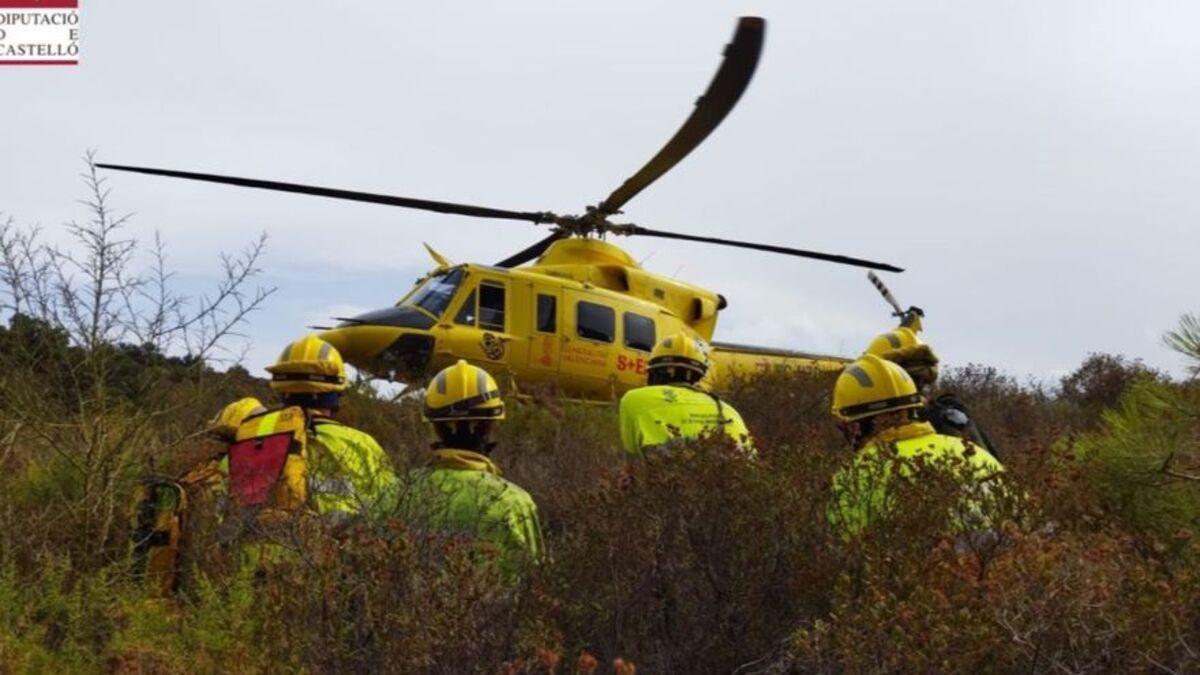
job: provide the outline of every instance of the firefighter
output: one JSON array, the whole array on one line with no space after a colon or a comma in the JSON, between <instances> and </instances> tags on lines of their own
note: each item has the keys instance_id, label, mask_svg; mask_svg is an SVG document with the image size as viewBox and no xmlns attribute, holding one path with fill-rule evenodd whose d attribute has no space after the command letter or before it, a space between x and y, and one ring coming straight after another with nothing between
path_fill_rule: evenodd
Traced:
<instances>
[{"instance_id":1,"label":"firefighter","mask_svg":"<svg viewBox=\"0 0 1200 675\"><path fill-rule=\"evenodd\" d=\"M232 442L238 427L245 418L267 411L256 398L244 398L225 406L209 423L206 434L223 445L221 451L210 455L176 479L149 477L144 479L136 492L131 518L131 551L135 575L139 576L154 596L166 597L178 590L184 566L183 558L190 546L190 535L194 525L196 502L200 502L200 513L212 513L223 499L227 469L225 446Z\"/></svg>"},{"instance_id":2,"label":"firefighter","mask_svg":"<svg viewBox=\"0 0 1200 675\"><path fill-rule=\"evenodd\" d=\"M288 345L274 364L266 368L271 375L270 388L281 396L282 407L246 418L238 427L228 454L231 500L238 506L254 511L260 520L297 513L315 514L335 524L363 516L375 518L385 516L396 480L389 457L371 435L342 423L334 418L348 384L344 363L336 348L311 334Z\"/></svg>"},{"instance_id":3,"label":"firefighter","mask_svg":"<svg viewBox=\"0 0 1200 675\"><path fill-rule=\"evenodd\" d=\"M706 346L692 335L678 333L663 338L653 349L648 365L647 386L631 390L622 397L619 407L621 439L628 456L644 457L647 451L666 448L679 439L692 439L721 430L741 447L753 454L752 438L738 411L727 402L701 387L701 382L710 371L711 361Z\"/></svg>"},{"instance_id":4,"label":"firefighter","mask_svg":"<svg viewBox=\"0 0 1200 675\"><path fill-rule=\"evenodd\" d=\"M925 404L920 416L931 424L939 434L959 437L985 447L996 459L1000 457L995 445L987 435L972 418L965 404L953 393L943 393L934 398L929 398L939 374L939 360L931 347L917 336L921 326L919 318L915 321L907 321L897 328L877 336L868 346L865 352L897 364L906 370L912 378L925 399ZM909 312L921 312L916 307Z\"/></svg>"},{"instance_id":5,"label":"firefighter","mask_svg":"<svg viewBox=\"0 0 1200 675\"><path fill-rule=\"evenodd\" d=\"M210 421L206 430L207 436L221 445L220 451L189 470L181 480L189 486L195 485L207 489L224 485L228 470L227 447L235 441L238 429L244 420L267 412L267 408L258 398L246 397L229 404L220 410Z\"/></svg>"},{"instance_id":6,"label":"firefighter","mask_svg":"<svg viewBox=\"0 0 1200 675\"><path fill-rule=\"evenodd\" d=\"M890 456L911 461L919 457L925 462L935 464L953 457L964 459L974 485L986 487L998 483L1004 467L986 450L968 440L938 433L930 423L920 419L918 415L923 405L923 399L912 377L901 366L868 353L846 367L836 380L831 411L849 444L857 452L851 462L833 477L833 500L829 514L832 524L848 536L856 535L889 511L888 484L892 477ZM964 513L978 511L978 502L972 501ZM900 474L908 474L910 469L901 467Z\"/></svg>"},{"instance_id":7,"label":"firefighter","mask_svg":"<svg viewBox=\"0 0 1200 675\"><path fill-rule=\"evenodd\" d=\"M228 445L234 441L238 428L246 418L267 412L267 408L263 405L259 399L252 397L245 397L227 405L215 415L208 425L207 432L211 437Z\"/></svg>"},{"instance_id":8,"label":"firefighter","mask_svg":"<svg viewBox=\"0 0 1200 675\"><path fill-rule=\"evenodd\" d=\"M431 426L436 439L430 465L411 471L409 483L402 497L402 508L417 529L442 534L467 536L485 551L488 558L499 561L503 574L510 577L529 562L539 560L544 553L537 505L525 490L502 477L501 470L489 456L495 446L493 437L498 425L505 417L505 407L495 380L483 369L460 360L436 375L426 389L423 417Z\"/></svg>"},{"instance_id":9,"label":"firefighter","mask_svg":"<svg viewBox=\"0 0 1200 675\"><path fill-rule=\"evenodd\" d=\"M245 419L267 413L267 408L258 398L246 397L229 404L219 411L209 423L206 431L209 438L220 444L220 450L186 472L180 480L193 496L209 502L208 506L219 508L227 499L228 463L227 451L229 446L235 441L238 429Z\"/></svg>"}]
</instances>

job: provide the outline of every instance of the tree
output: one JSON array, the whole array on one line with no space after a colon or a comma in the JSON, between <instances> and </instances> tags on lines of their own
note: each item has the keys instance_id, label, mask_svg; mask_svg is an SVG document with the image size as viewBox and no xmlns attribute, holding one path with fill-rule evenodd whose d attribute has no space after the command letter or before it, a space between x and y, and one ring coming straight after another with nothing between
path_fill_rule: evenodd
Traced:
<instances>
[{"instance_id":1,"label":"tree","mask_svg":"<svg viewBox=\"0 0 1200 675\"><path fill-rule=\"evenodd\" d=\"M123 523L129 486L156 458L196 432L195 425L169 425L160 423L184 410L195 397L181 394L178 384L185 381L194 389L212 381L211 362L239 362L238 330L275 290L254 284L267 242L263 234L236 254L220 256L220 272L212 292L191 298L175 290L163 240L156 234L148 251L150 263L140 268L141 243L125 234L130 215L118 215L111 204L111 195L89 152L85 157L86 221L66 223L70 243L58 247L44 242L40 229L17 227L11 217L0 224L0 319L8 319L8 330L0 329L0 437L9 439L7 454L11 459L17 445L30 467L49 457L44 489L71 497L60 502L68 511L53 525L78 528L79 556L103 554Z\"/></svg>"},{"instance_id":2,"label":"tree","mask_svg":"<svg viewBox=\"0 0 1200 675\"><path fill-rule=\"evenodd\" d=\"M1191 313L1182 315L1177 329L1168 332L1164 337L1165 344L1172 349L1182 354L1191 361L1190 370L1194 376L1200 376L1200 316Z\"/></svg>"}]
</instances>

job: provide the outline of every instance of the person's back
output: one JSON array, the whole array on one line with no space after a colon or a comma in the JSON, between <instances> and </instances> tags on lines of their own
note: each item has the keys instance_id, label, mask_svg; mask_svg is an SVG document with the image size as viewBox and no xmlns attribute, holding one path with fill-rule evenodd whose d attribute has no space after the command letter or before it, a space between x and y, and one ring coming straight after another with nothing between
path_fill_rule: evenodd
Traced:
<instances>
[{"instance_id":1,"label":"person's back","mask_svg":"<svg viewBox=\"0 0 1200 675\"><path fill-rule=\"evenodd\" d=\"M440 536L466 536L487 560L496 560L503 576L511 581L528 563L539 561L543 555L540 525L536 506L531 496L523 489L502 477L498 467L488 456L495 444L491 440L496 426L505 416L505 408L494 379L484 370L461 360L437 374L426 389L424 417L431 425L438 440L429 465L412 471L406 484L399 486L398 510L415 530Z\"/></svg>"},{"instance_id":2,"label":"person's back","mask_svg":"<svg viewBox=\"0 0 1200 675\"><path fill-rule=\"evenodd\" d=\"M972 520L957 524L961 531L988 529L991 525L982 513L981 497L1003 474L1003 466L983 448L960 438L937 433L932 425L915 417L924 404L911 375L898 365L868 353L845 368L835 384L832 412L856 455L833 477L829 521L845 537L855 536L890 513L894 507L892 497L895 477L912 478L920 465L935 471L958 466L960 472L956 477L967 481L958 512Z\"/></svg>"},{"instance_id":3,"label":"person's back","mask_svg":"<svg viewBox=\"0 0 1200 675\"><path fill-rule=\"evenodd\" d=\"M410 472L405 510L410 517L421 522L426 528L446 533L467 535L485 546L492 546L510 569L519 564L518 558L539 559L542 554L541 534L536 505L525 490L501 476L499 468L484 455L466 450L444 449L436 451L429 466Z\"/></svg>"},{"instance_id":4,"label":"person's back","mask_svg":"<svg viewBox=\"0 0 1200 675\"><path fill-rule=\"evenodd\" d=\"M233 507L263 524L282 521L293 515L316 515L335 524L359 517L380 517L385 514L396 479L388 456L371 435L335 420L332 416L340 407L341 394L347 387L344 365L336 349L312 335L289 344L276 363L266 369L272 374L271 389L281 396L283 407L249 416L240 423L226 455Z\"/></svg>"},{"instance_id":5,"label":"person's back","mask_svg":"<svg viewBox=\"0 0 1200 675\"><path fill-rule=\"evenodd\" d=\"M982 447L954 436L940 434L928 422L915 421L886 429L866 441L848 465L837 472L832 480L835 499L830 515L836 526L849 535L857 534L887 513L890 507L889 500L890 482L894 475L910 478L919 463L934 470L956 468L960 477L973 484L971 493L964 495L963 514L979 512L977 500L979 487L985 489L1005 471L1003 465ZM891 465L893 458L902 463L896 472Z\"/></svg>"},{"instance_id":6,"label":"person's back","mask_svg":"<svg viewBox=\"0 0 1200 675\"><path fill-rule=\"evenodd\" d=\"M628 456L644 457L647 450L665 449L675 442L723 432L741 447L753 454L752 438L738 411L731 405L713 394L701 389L700 384L710 371L711 363L706 345L689 333L676 333L665 337L657 343L651 353L647 370L647 386L631 390L622 397L619 406L619 424L622 443Z\"/></svg>"},{"instance_id":7,"label":"person's back","mask_svg":"<svg viewBox=\"0 0 1200 675\"><path fill-rule=\"evenodd\" d=\"M321 414L311 414L310 430L308 484L311 505L317 513L325 515L368 516L377 518L385 515L389 507L385 498L395 479L388 456L372 435Z\"/></svg>"},{"instance_id":8,"label":"person's back","mask_svg":"<svg viewBox=\"0 0 1200 675\"><path fill-rule=\"evenodd\" d=\"M622 443L627 453L638 455L650 449L664 447L677 440L695 439L721 430L737 444L747 447L751 445L750 434L737 410L731 405L712 394L681 384L650 385L629 391L622 398L619 405L620 426Z\"/></svg>"}]
</instances>

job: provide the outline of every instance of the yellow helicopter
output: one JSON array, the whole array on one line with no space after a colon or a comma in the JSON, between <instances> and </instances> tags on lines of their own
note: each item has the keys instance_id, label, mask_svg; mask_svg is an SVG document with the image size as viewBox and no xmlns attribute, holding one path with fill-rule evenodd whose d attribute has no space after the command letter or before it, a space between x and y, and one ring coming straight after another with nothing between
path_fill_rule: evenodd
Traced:
<instances>
[{"instance_id":1,"label":"yellow helicopter","mask_svg":"<svg viewBox=\"0 0 1200 675\"><path fill-rule=\"evenodd\" d=\"M711 347L715 379L780 367L839 369L845 358L712 341L718 317L727 300L718 293L644 270L628 253L605 239L609 235L654 237L738 247L895 272L901 268L877 262L786 247L664 231L610 220L633 198L694 150L727 116L748 86L760 58L766 23L759 17L742 17L713 80L677 133L636 173L602 201L579 215L560 215L547 211L525 212L256 179L101 163L102 168L487 218L519 220L551 227L549 236L495 264L453 263L426 245L437 266L394 306L343 319L319 335L339 349L346 361L369 374L408 384L422 385L430 374L461 358L485 367L511 388L540 383L554 384L572 395L607 399L644 383L649 353L659 337L682 331L693 334Z\"/></svg>"}]
</instances>

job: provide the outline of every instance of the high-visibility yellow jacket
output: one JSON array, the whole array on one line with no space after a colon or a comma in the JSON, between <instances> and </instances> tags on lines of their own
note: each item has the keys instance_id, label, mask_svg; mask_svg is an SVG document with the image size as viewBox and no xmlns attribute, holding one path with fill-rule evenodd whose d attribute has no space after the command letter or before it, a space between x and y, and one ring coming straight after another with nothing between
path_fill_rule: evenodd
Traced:
<instances>
[{"instance_id":1,"label":"high-visibility yellow jacket","mask_svg":"<svg viewBox=\"0 0 1200 675\"><path fill-rule=\"evenodd\" d=\"M987 528L987 522L979 511L979 491L999 483L1004 467L983 448L956 437L937 434L930 423L915 422L884 430L867 441L851 462L833 477L833 495L828 514L831 524L845 536L855 536L894 508L889 497L890 457L883 456L882 449L886 446L894 447L896 456L902 460L920 457L931 463L954 457L964 458L975 482L974 491L963 496L967 501L965 512L977 512L978 518L973 526ZM901 467L901 475L912 474L908 467Z\"/></svg>"},{"instance_id":2,"label":"high-visibility yellow jacket","mask_svg":"<svg viewBox=\"0 0 1200 675\"><path fill-rule=\"evenodd\" d=\"M622 397L619 407L621 439L627 453L641 456L648 449L666 446L678 439L693 439L720 429L738 444L749 449L753 447L752 438L739 413L732 405L710 394L691 387L678 385L652 385L631 390Z\"/></svg>"},{"instance_id":3,"label":"high-visibility yellow jacket","mask_svg":"<svg viewBox=\"0 0 1200 675\"><path fill-rule=\"evenodd\" d=\"M397 481L390 459L375 439L365 432L330 420L318 418L313 425L315 436L309 444L310 459L309 482L310 501L321 514L339 512L375 517L384 515L389 506L386 500L391 494Z\"/></svg>"},{"instance_id":4,"label":"high-visibility yellow jacket","mask_svg":"<svg viewBox=\"0 0 1200 675\"><path fill-rule=\"evenodd\" d=\"M307 488L307 507L320 515L338 517L356 516L379 517L385 516L392 506L387 500L393 495L397 480L390 459L375 439L367 433L325 417L313 415L310 419L307 443L307 459L305 473ZM266 436L272 434L281 411L274 411L247 420L247 424L258 424L255 436ZM227 459L222 462L222 469L227 472Z\"/></svg>"},{"instance_id":5,"label":"high-visibility yellow jacket","mask_svg":"<svg viewBox=\"0 0 1200 675\"><path fill-rule=\"evenodd\" d=\"M542 536L537 507L531 496L522 488L502 477L499 468L485 455L465 450L443 449L435 452L431 465L411 472L409 484L401 495L400 511L405 513L416 528L470 536L484 549L497 557L505 574L516 573L526 562L539 560L543 554Z\"/></svg>"}]
</instances>

